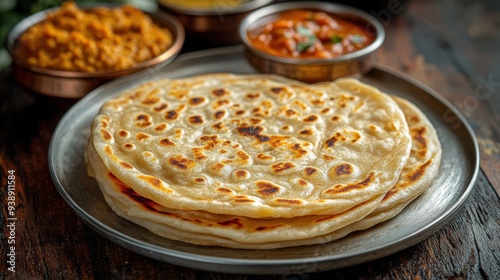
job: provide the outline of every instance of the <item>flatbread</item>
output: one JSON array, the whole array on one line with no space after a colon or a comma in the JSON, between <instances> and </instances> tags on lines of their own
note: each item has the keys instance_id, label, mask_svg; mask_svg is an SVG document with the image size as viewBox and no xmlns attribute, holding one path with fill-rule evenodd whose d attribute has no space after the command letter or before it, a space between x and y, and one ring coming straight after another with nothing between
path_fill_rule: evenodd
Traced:
<instances>
[{"instance_id":1,"label":"flatbread","mask_svg":"<svg viewBox=\"0 0 500 280\"><path fill-rule=\"evenodd\" d=\"M303 245L309 245L330 242L341 238L352 232L366 229L392 218L402 211L410 202L428 188L438 173L441 157L441 146L436 132L428 118L414 105L408 101L398 97L394 97L404 113L412 136L412 146L410 156L396 184L384 197L381 203L370 214L359 220L367 212L352 210L346 213L325 219L320 217L314 217L315 223L311 223L311 219L300 217L293 219L254 220L242 217L208 214L201 211L178 211L162 207L150 200L140 196L119 180L106 169L95 151L87 152L89 166L94 167L90 172L95 176L108 203L118 215L144 227L159 235L175 240L202 245L219 246L243 249L269 249ZM276 228L271 226L287 220L291 222L286 226ZM260 226L267 230L257 231L247 230ZM325 224L320 226L315 225L318 220ZM216 223L219 230L210 229ZM308 234L295 234L305 230ZM244 224L252 226L242 226L238 229L238 225ZM364 211L371 207L364 205ZM332 230L324 235L319 233ZM276 229L285 229L285 231L276 231ZM93 149L92 144L87 147ZM193 223L198 225L193 228Z\"/></svg>"},{"instance_id":2,"label":"flatbread","mask_svg":"<svg viewBox=\"0 0 500 280\"><path fill-rule=\"evenodd\" d=\"M303 216L290 218L256 219L240 216L224 215L195 210L190 211L166 208L149 199L142 197L131 188L114 176L104 165L92 145L88 145L87 160L89 167L89 172L97 181L106 200L118 214L127 219L131 218L136 221L139 225L150 224L158 228L165 226L184 232L191 232L197 234L212 235L232 240L237 243L256 244L308 238L328 233L345 226L362 218L372 212L379 204L383 197L382 195L361 204L343 213L333 215Z\"/></svg>"},{"instance_id":3,"label":"flatbread","mask_svg":"<svg viewBox=\"0 0 500 280\"><path fill-rule=\"evenodd\" d=\"M353 79L342 79L329 84L315 85L282 82L269 76L254 75L211 74L176 80L162 79L145 83L106 102L92 124L92 142L107 169L140 195L168 208L187 210L201 210L213 213L259 218L338 214L386 193L395 183L409 155L411 143L409 132L404 116L394 100L372 87Z\"/></svg>"}]
</instances>

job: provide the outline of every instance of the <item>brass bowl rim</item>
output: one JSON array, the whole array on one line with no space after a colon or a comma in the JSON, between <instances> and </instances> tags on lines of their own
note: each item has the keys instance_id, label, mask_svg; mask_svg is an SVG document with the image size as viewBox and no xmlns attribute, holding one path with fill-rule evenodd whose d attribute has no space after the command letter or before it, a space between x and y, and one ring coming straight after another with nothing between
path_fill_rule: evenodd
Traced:
<instances>
[{"instance_id":1,"label":"brass bowl rim","mask_svg":"<svg viewBox=\"0 0 500 280\"><path fill-rule=\"evenodd\" d=\"M159 6L167 9L177 13L194 16L220 16L238 14L247 12L264 6L274 1L272 0L258 0L246 1L242 4L231 9L199 8L184 8L180 6L176 5L166 4L159 0L156 0Z\"/></svg>"},{"instance_id":2,"label":"brass bowl rim","mask_svg":"<svg viewBox=\"0 0 500 280\"><path fill-rule=\"evenodd\" d=\"M141 10L152 19L155 23L167 28L172 33L173 39L172 45L159 55L151 59L139 63L130 68L119 70L91 72L62 70L45 68L31 65L27 63L15 53L16 44L20 35L33 25L42 21L46 18L47 14L55 11L61 7L55 7L35 13L18 22L9 32L6 39L6 48L12 59L12 63L31 71L39 74L63 78L77 78L86 79L95 78L110 79L137 72L166 61L179 53L184 43L185 37L185 32L183 27L179 20L173 16L163 11L152 12ZM90 9L100 7L118 7L124 5L122 4L94 3L78 6L83 9Z\"/></svg>"},{"instance_id":3,"label":"brass bowl rim","mask_svg":"<svg viewBox=\"0 0 500 280\"><path fill-rule=\"evenodd\" d=\"M359 9L346 5L323 2L293 2L289 3L282 3L264 7L252 12L245 17L241 23L239 29L239 35L242 42L247 50L253 52L262 58L286 64L299 65L330 65L354 59L360 59L372 53L380 47L385 39L385 31L381 22L369 14ZM255 48L249 40L247 36L247 31L252 27L257 26L268 17L287 11L296 9L301 9L320 10L332 14L345 17L347 16L354 17L358 20L364 21L366 25L365 30L370 25L374 27L376 32L375 40L369 45L359 50L332 58L326 59L292 58L276 56Z\"/></svg>"}]
</instances>

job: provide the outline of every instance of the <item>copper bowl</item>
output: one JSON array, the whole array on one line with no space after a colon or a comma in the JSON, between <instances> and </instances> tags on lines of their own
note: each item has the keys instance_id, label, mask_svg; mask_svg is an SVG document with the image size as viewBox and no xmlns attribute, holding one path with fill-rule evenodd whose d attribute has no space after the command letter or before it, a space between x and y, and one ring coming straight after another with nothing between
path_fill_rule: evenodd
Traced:
<instances>
[{"instance_id":1,"label":"copper bowl","mask_svg":"<svg viewBox=\"0 0 500 280\"><path fill-rule=\"evenodd\" d=\"M295 2L278 4L265 7L255 11L248 15L241 23L239 33L245 48L245 56L249 63L259 72L276 74L302 81L311 83L329 81L342 77L358 77L370 70L374 64L374 52L380 47L384 40L385 36L385 32L381 23L376 19L365 12L355 8L343 5L323 2L314 2ZM255 48L247 37L247 31L262 26L271 21L277 18L280 13L296 9L302 9L322 11L342 18L352 20L360 23L364 25L366 31L375 35L375 39L371 44L360 50L333 58L325 59L311 59L278 57Z\"/></svg>"},{"instance_id":2,"label":"copper bowl","mask_svg":"<svg viewBox=\"0 0 500 280\"><path fill-rule=\"evenodd\" d=\"M14 78L19 84L35 93L44 95L45 96L67 98L81 98L97 87L113 79L155 67L161 67L173 60L179 53L184 43L185 35L182 25L176 18L163 12L153 13L142 11L152 18L155 23L169 29L173 36L173 43L166 51L154 58L137 64L133 67L128 69L113 71L106 71L91 73L83 72L48 69L30 65L15 54L15 49L20 35L33 25L44 20L47 14L54 11L59 8L52 8L34 14L16 24L7 36L6 47L12 58L11 72ZM96 6L95 4L91 6L83 6L82 9L88 9ZM101 4L105 6L114 6L112 5Z\"/></svg>"},{"instance_id":3,"label":"copper bowl","mask_svg":"<svg viewBox=\"0 0 500 280\"><path fill-rule=\"evenodd\" d=\"M182 5L175 5L170 2L158 0L159 8L172 14L180 20L184 27L188 37L199 39L212 45L225 45L239 43L239 33L238 29L241 22L250 12L269 4L273 2L272 0L255 0L243 2L242 4L234 7L229 6L225 1L216 2L217 5L211 8L192 8Z\"/></svg>"}]
</instances>

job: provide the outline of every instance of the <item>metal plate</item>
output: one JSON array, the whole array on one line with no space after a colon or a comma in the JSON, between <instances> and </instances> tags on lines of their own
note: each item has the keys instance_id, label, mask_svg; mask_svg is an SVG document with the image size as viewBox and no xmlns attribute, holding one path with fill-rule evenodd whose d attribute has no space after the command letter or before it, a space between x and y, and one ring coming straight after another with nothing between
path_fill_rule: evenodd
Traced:
<instances>
[{"instance_id":1,"label":"metal plate","mask_svg":"<svg viewBox=\"0 0 500 280\"><path fill-rule=\"evenodd\" d=\"M371 84L388 93L406 98L421 108L435 126L443 147L442 161L439 174L427 191L409 205L404 211L394 218L367 230L351 234L344 238L327 244L268 250L240 250L192 245L159 237L145 229L117 216L106 203L95 181L87 176L84 158L85 145L90 134L89 126L103 102L124 89L150 79L164 77L174 78L214 72L249 73L254 72L246 62L240 47L230 47L183 55L159 72L148 72L116 80L97 89L80 101L63 116L54 133L49 151L49 166L52 178L57 189L73 210L90 226L105 237L130 250L145 256L177 265L218 272L260 274L282 274L321 271L343 267L373 260L407 248L425 239L447 223L463 204L473 188L479 166L479 157L477 144L471 129L462 116L448 102L426 87L402 75L378 66L361 79L365 82Z\"/></svg>"}]
</instances>

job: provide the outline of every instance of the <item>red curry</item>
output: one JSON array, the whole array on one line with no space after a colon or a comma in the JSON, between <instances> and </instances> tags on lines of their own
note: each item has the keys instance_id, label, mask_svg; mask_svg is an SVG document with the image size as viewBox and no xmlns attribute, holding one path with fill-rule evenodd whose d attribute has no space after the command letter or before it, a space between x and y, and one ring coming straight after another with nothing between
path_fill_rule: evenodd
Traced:
<instances>
[{"instance_id":1,"label":"red curry","mask_svg":"<svg viewBox=\"0 0 500 280\"><path fill-rule=\"evenodd\" d=\"M374 36L367 31L364 25L357 22L333 16L323 12L307 10L293 10L281 14L278 19L269 23L262 27L250 30L247 35L251 43L258 49L273 55L292 58L321 59L332 58L359 50L371 44L374 40Z\"/></svg>"}]
</instances>

